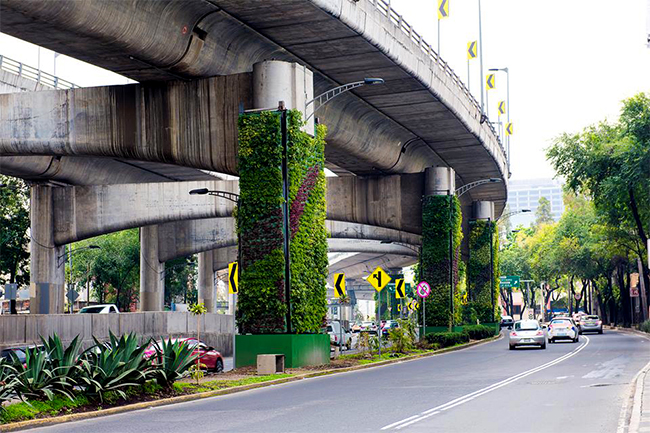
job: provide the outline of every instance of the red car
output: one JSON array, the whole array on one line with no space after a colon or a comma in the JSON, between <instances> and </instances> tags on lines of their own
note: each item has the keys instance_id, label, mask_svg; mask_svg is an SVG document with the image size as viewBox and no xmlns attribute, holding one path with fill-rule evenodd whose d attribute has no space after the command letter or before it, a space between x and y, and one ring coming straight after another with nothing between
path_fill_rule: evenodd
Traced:
<instances>
[{"instance_id":1,"label":"red car","mask_svg":"<svg viewBox=\"0 0 650 433\"><path fill-rule=\"evenodd\" d=\"M203 364L208 371L213 371L218 373L223 371L224 365L223 357L218 351L202 342L200 342L195 338L182 338L178 339L171 339L173 343L178 340L184 342L189 346L194 348L192 355L199 355L200 363ZM155 346L160 347L160 342L156 341L151 343L144 352L144 357L149 358L155 354L156 350Z\"/></svg>"}]
</instances>

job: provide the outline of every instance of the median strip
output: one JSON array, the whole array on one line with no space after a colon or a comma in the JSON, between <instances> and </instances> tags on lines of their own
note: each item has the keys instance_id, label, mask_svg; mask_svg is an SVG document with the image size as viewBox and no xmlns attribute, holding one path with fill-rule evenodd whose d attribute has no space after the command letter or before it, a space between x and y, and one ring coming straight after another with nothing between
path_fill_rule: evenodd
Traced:
<instances>
[{"instance_id":1,"label":"median strip","mask_svg":"<svg viewBox=\"0 0 650 433\"><path fill-rule=\"evenodd\" d=\"M100 410L88 409L92 411L28 420L4 424L0 424L0 432L8 432L31 428L84 420L133 411L191 401L230 394L269 386L298 381L299 380L384 366L443 354L468 348L500 339L503 335L498 335L487 339L466 343L455 346L402 357L346 367L328 369L292 375L288 374L279 378L254 376L259 382L195 393L130 404ZM222 380L212 382L226 382ZM184 387L188 385L180 385Z\"/></svg>"}]
</instances>

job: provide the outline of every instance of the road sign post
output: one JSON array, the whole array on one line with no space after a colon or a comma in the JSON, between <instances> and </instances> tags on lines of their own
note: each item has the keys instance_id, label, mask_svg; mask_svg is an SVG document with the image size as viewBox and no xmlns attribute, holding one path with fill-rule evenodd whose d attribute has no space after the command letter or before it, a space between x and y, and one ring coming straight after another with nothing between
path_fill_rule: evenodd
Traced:
<instances>
[{"instance_id":1,"label":"road sign post","mask_svg":"<svg viewBox=\"0 0 650 433\"><path fill-rule=\"evenodd\" d=\"M420 337L421 341L426 331L426 304L425 300L430 294L431 290L429 285L426 281L422 281L417 285L416 290L417 295L421 298L422 302L423 321L422 334Z\"/></svg>"},{"instance_id":2,"label":"road sign post","mask_svg":"<svg viewBox=\"0 0 650 433\"><path fill-rule=\"evenodd\" d=\"M233 262L228 264L228 279L229 293L232 294L232 303L233 301L232 310L232 320L233 326L232 337L233 369L235 368L236 364L236 311L238 288L239 269L238 262Z\"/></svg>"},{"instance_id":3,"label":"road sign post","mask_svg":"<svg viewBox=\"0 0 650 433\"><path fill-rule=\"evenodd\" d=\"M381 300L380 295L381 291L391 280L391 279L382 268L378 266L370 275L367 280L375 289L378 293L377 300L377 316L378 338L378 348L379 356L381 356L381 321L380 310Z\"/></svg>"}]
</instances>

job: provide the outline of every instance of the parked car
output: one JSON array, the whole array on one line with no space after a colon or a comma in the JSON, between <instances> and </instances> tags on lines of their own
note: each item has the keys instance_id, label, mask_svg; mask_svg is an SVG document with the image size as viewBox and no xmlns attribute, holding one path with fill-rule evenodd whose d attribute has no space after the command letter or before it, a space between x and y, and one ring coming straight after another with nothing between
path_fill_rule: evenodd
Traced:
<instances>
[{"instance_id":1,"label":"parked car","mask_svg":"<svg viewBox=\"0 0 650 433\"><path fill-rule=\"evenodd\" d=\"M553 343L559 340L570 340L573 342L578 342L579 336L578 326L576 324L570 317L555 317L549 322L547 330L549 343Z\"/></svg>"},{"instance_id":2,"label":"parked car","mask_svg":"<svg viewBox=\"0 0 650 433\"><path fill-rule=\"evenodd\" d=\"M358 322L354 324L353 324L351 328L351 330L353 333L357 333L361 331L363 328L362 324Z\"/></svg>"},{"instance_id":3,"label":"parked car","mask_svg":"<svg viewBox=\"0 0 650 433\"><path fill-rule=\"evenodd\" d=\"M513 329L509 334L509 349L513 350L518 346L528 346L535 345L540 346L541 349L546 349L546 336L544 331L537 320L522 320L514 323Z\"/></svg>"},{"instance_id":4,"label":"parked car","mask_svg":"<svg viewBox=\"0 0 650 433\"><path fill-rule=\"evenodd\" d=\"M600 316L594 315L583 315L578 325L580 334L587 332L598 332L598 334L603 334L603 327L602 322L599 317Z\"/></svg>"},{"instance_id":5,"label":"parked car","mask_svg":"<svg viewBox=\"0 0 650 433\"><path fill-rule=\"evenodd\" d=\"M387 321L386 321L382 328L381 333L382 337L388 337L389 331L391 329L397 328L399 327L399 323L397 321L393 320L389 320Z\"/></svg>"},{"instance_id":6,"label":"parked car","mask_svg":"<svg viewBox=\"0 0 650 433\"><path fill-rule=\"evenodd\" d=\"M502 316L500 323L500 327L502 328L506 327L511 329L514 323L514 319L510 316Z\"/></svg>"},{"instance_id":7,"label":"parked car","mask_svg":"<svg viewBox=\"0 0 650 433\"><path fill-rule=\"evenodd\" d=\"M365 321L363 322L362 323L362 331L367 331L372 334L372 333L377 334L377 327L374 321Z\"/></svg>"},{"instance_id":8,"label":"parked car","mask_svg":"<svg viewBox=\"0 0 650 433\"><path fill-rule=\"evenodd\" d=\"M195 338L191 337L189 338L171 339L172 342L179 340L186 343L190 347L194 348L192 355L199 357L200 363L204 365L207 370L219 373L223 371L224 367L224 363L222 355L217 350L212 347L207 346L204 342L198 340ZM156 354L156 345L159 349L161 346L161 340L157 341L153 341L145 350L143 357L150 358Z\"/></svg>"},{"instance_id":9,"label":"parked car","mask_svg":"<svg viewBox=\"0 0 650 433\"><path fill-rule=\"evenodd\" d=\"M0 358L4 358L8 361L12 362L13 360L11 354L13 353L16 357L20 363L25 364L26 360L26 353L27 347L14 347L10 348L3 349L0 353Z\"/></svg>"},{"instance_id":10,"label":"parked car","mask_svg":"<svg viewBox=\"0 0 650 433\"><path fill-rule=\"evenodd\" d=\"M100 314L119 313L118 307L114 304L101 304L97 305L83 307L80 311L79 309L79 314Z\"/></svg>"},{"instance_id":11,"label":"parked car","mask_svg":"<svg viewBox=\"0 0 650 433\"><path fill-rule=\"evenodd\" d=\"M327 325L327 332L330 336L330 341L331 345L338 346L345 346L349 350L352 345L352 333L344 328L341 331L341 325L339 321L333 321Z\"/></svg>"}]
</instances>

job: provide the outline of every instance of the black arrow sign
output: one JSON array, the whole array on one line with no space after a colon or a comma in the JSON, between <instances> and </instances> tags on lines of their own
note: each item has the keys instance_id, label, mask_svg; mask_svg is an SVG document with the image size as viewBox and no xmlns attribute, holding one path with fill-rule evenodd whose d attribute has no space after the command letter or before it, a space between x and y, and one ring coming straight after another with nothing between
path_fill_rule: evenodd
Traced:
<instances>
[{"instance_id":1,"label":"black arrow sign","mask_svg":"<svg viewBox=\"0 0 650 433\"><path fill-rule=\"evenodd\" d=\"M233 294L234 293L238 293L238 290L236 278L237 273L238 263L235 262L232 266L231 271L229 277L229 282L231 286Z\"/></svg>"},{"instance_id":2,"label":"black arrow sign","mask_svg":"<svg viewBox=\"0 0 650 433\"><path fill-rule=\"evenodd\" d=\"M405 297L404 286L404 280L398 280L397 283L396 288L397 298L403 298Z\"/></svg>"},{"instance_id":3,"label":"black arrow sign","mask_svg":"<svg viewBox=\"0 0 650 433\"><path fill-rule=\"evenodd\" d=\"M336 279L335 285L335 289L337 293L337 297L344 297L345 295L344 282L344 274L337 274Z\"/></svg>"},{"instance_id":4,"label":"black arrow sign","mask_svg":"<svg viewBox=\"0 0 650 433\"><path fill-rule=\"evenodd\" d=\"M439 10L441 15L444 17L447 17L448 15L445 9L446 9L445 7L447 3L448 0L442 0L440 4Z\"/></svg>"}]
</instances>

